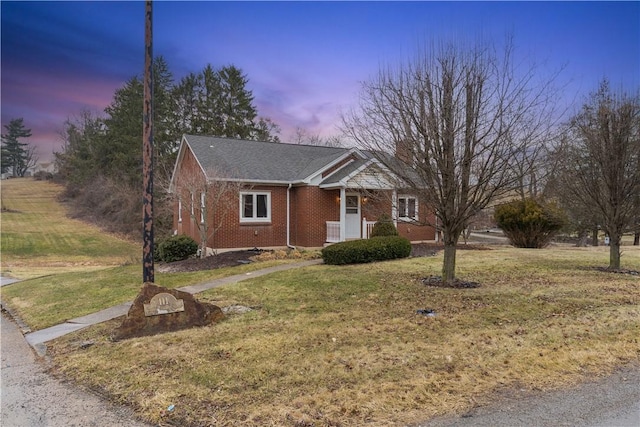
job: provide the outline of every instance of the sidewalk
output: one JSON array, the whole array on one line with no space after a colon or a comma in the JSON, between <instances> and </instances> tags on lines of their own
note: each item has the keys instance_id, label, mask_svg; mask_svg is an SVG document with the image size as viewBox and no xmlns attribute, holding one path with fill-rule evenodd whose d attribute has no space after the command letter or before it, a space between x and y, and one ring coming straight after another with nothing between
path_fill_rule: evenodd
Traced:
<instances>
[{"instance_id":1,"label":"sidewalk","mask_svg":"<svg viewBox=\"0 0 640 427\"><path fill-rule=\"evenodd\" d=\"M44 343L92 325L113 319L127 314L132 302L128 302L114 307L111 307L95 313L68 320L67 322L34 332L30 332L26 328L25 339L39 354L44 355L45 351ZM247 273L230 276L195 285L186 286L178 289L178 290L194 294L202 292L206 290L281 271L321 264L323 262L320 258L301 262L281 265L262 269Z\"/></svg>"}]
</instances>

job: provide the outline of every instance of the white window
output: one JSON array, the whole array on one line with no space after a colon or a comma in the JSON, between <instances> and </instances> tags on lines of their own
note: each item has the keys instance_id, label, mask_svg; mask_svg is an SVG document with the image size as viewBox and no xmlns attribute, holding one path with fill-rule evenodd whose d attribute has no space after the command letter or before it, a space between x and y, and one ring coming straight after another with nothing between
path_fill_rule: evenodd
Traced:
<instances>
[{"instance_id":1,"label":"white window","mask_svg":"<svg viewBox=\"0 0 640 427\"><path fill-rule=\"evenodd\" d=\"M271 222L271 192L240 192L240 222Z\"/></svg>"},{"instance_id":2,"label":"white window","mask_svg":"<svg viewBox=\"0 0 640 427\"><path fill-rule=\"evenodd\" d=\"M182 221L182 202L180 198L178 201L178 222L181 223Z\"/></svg>"},{"instance_id":3,"label":"white window","mask_svg":"<svg viewBox=\"0 0 640 427\"><path fill-rule=\"evenodd\" d=\"M191 201L190 208L190 214L193 219L194 213L194 194L192 193L190 193L190 203Z\"/></svg>"},{"instance_id":4,"label":"white window","mask_svg":"<svg viewBox=\"0 0 640 427\"><path fill-rule=\"evenodd\" d=\"M201 193L200 194L200 219L201 223L204 223L205 221L205 201L206 203L205 197L205 193L203 192Z\"/></svg>"},{"instance_id":5,"label":"white window","mask_svg":"<svg viewBox=\"0 0 640 427\"><path fill-rule=\"evenodd\" d=\"M418 205L416 197L410 196L398 196L398 216L400 220L418 220Z\"/></svg>"}]
</instances>

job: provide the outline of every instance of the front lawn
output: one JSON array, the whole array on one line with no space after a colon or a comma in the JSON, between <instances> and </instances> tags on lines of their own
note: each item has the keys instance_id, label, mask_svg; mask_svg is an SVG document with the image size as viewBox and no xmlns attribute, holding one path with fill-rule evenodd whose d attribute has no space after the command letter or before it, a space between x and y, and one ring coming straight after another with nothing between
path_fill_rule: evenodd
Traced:
<instances>
[{"instance_id":1,"label":"front lawn","mask_svg":"<svg viewBox=\"0 0 640 427\"><path fill-rule=\"evenodd\" d=\"M151 422L185 426L277 425L282 426L375 426L404 425L440 414L465 411L490 399L495 391L509 388L545 390L565 386L640 359L640 277L602 272L592 267L607 265L608 248L555 248L540 250L501 248L488 251L460 251L458 255L459 277L480 282L482 286L474 289L448 289L425 286L420 279L439 272L443 256L339 267L324 265L278 273L207 291L197 298L223 306L239 304L255 308L248 314L230 315L218 325L113 343L107 337L119 323L115 320L60 339L49 347L58 371L133 407ZM640 271L640 247L624 247L624 267ZM434 310L435 317L416 313L424 309Z\"/></svg>"}]
</instances>

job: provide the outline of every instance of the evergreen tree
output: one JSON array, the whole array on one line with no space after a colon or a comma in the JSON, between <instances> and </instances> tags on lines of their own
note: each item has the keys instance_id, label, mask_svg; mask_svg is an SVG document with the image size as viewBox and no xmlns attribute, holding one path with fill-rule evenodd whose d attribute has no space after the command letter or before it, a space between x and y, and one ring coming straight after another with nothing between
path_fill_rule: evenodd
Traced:
<instances>
[{"instance_id":1,"label":"evergreen tree","mask_svg":"<svg viewBox=\"0 0 640 427\"><path fill-rule=\"evenodd\" d=\"M253 93L247 88L248 80L236 66L226 66L216 71L211 65L207 65L198 75L192 73L183 78L173 91L173 102L175 114L175 123L183 124L182 133L190 133L242 139L256 139L274 141L278 141L279 127L269 119L257 118L257 110L253 103Z\"/></svg>"},{"instance_id":2,"label":"evergreen tree","mask_svg":"<svg viewBox=\"0 0 640 427\"><path fill-rule=\"evenodd\" d=\"M200 76L190 72L187 76L183 77L178 85L174 86L172 90L173 120L173 133L179 141L182 134L191 134L196 133L195 126L197 125L198 107L198 97L200 82Z\"/></svg>"},{"instance_id":3,"label":"evergreen tree","mask_svg":"<svg viewBox=\"0 0 640 427\"><path fill-rule=\"evenodd\" d=\"M8 124L4 126L8 133L1 135L2 143L2 163L1 167L3 173L7 171L11 171L12 176L16 177L25 175L27 169L35 164L34 153L34 148L29 146L27 143L20 142L19 138L27 138L31 136L31 130L26 128L23 122L23 118L13 119Z\"/></svg>"},{"instance_id":4,"label":"evergreen tree","mask_svg":"<svg viewBox=\"0 0 640 427\"><path fill-rule=\"evenodd\" d=\"M143 95L143 83L138 77L134 77L115 93L113 102L104 110L108 116L105 120L106 131L103 143L99 146L100 158L100 168L106 176L125 178L131 185L135 185L142 180L142 142L143 124L142 119ZM155 161L160 167L167 163L167 158L173 155L179 141L170 132L172 120L171 107L170 103L173 79L165 61L161 56L154 61L153 78L154 92L153 96L154 108L154 141ZM174 161L172 156L168 162Z\"/></svg>"},{"instance_id":5,"label":"evergreen tree","mask_svg":"<svg viewBox=\"0 0 640 427\"><path fill-rule=\"evenodd\" d=\"M253 105L253 94L246 88L248 80L236 66L228 66L223 68L219 71L221 90L220 97L221 110L220 112L223 119L223 124L222 135L233 138L247 139L250 138L256 127L255 121L257 114L255 107Z\"/></svg>"},{"instance_id":6,"label":"evergreen tree","mask_svg":"<svg viewBox=\"0 0 640 427\"><path fill-rule=\"evenodd\" d=\"M280 131L280 127L274 122L269 118L265 118L261 117L256 125L253 133L251 139L259 141L277 142L281 142L278 135Z\"/></svg>"},{"instance_id":7,"label":"evergreen tree","mask_svg":"<svg viewBox=\"0 0 640 427\"><path fill-rule=\"evenodd\" d=\"M221 85L219 74L208 64L203 70L198 77L197 96L197 104L196 102L197 113L194 122L193 130L198 134L222 136L222 118L220 112Z\"/></svg>"},{"instance_id":8,"label":"evergreen tree","mask_svg":"<svg viewBox=\"0 0 640 427\"><path fill-rule=\"evenodd\" d=\"M106 117L98 119L86 114L78 121L65 123L64 138L66 142L63 152L55 154L61 176L67 181L67 194L75 198L80 210L85 206L90 207L88 214L98 219L105 227L127 233L137 229L141 202L140 191L142 184L143 83L140 77L133 77L115 92L112 103L105 109ZM248 80L236 67L231 66L216 70L209 64L199 74L189 73L176 85L164 57L157 57L153 64L153 103L154 173L156 205L156 230L161 235L171 228L171 204L164 202L177 151L182 135L186 133L278 141L278 126L269 119L262 118L258 120L252 93L246 87Z\"/></svg>"}]
</instances>

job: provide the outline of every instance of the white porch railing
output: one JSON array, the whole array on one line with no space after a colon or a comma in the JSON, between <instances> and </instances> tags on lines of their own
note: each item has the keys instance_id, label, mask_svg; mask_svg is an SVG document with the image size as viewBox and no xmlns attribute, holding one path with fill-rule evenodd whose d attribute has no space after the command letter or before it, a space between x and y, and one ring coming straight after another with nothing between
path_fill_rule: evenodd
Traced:
<instances>
[{"instance_id":1,"label":"white porch railing","mask_svg":"<svg viewBox=\"0 0 640 427\"><path fill-rule=\"evenodd\" d=\"M362 220L362 238L367 239L369 238L372 230L375 223L375 221L367 221L365 217Z\"/></svg>"},{"instance_id":2,"label":"white porch railing","mask_svg":"<svg viewBox=\"0 0 640 427\"><path fill-rule=\"evenodd\" d=\"M340 221L326 221L326 232L327 230L326 239L326 243L333 243L340 242ZM369 238L374 225L376 221L368 221L363 217L362 222L361 234L362 238L367 239Z\"/></svg>"},{"instance_id":3,"label":"white porch railing","mask_svg":"<svg viewBox=\"0 0 640 427\"><path fill-rule=\"evenodd\" d=\"M326 242L333 243L340 242L340 221L326 221L326 225L327 233Z\"/></svg>"}]
</instances>

